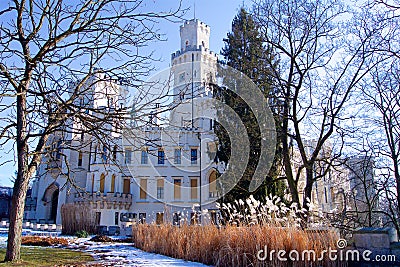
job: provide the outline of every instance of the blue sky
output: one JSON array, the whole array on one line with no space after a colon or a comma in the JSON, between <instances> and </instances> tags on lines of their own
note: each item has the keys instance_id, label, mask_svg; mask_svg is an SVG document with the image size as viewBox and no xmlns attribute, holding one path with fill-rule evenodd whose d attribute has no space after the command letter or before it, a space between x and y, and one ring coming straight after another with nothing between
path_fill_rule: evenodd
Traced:
<instances>
[{"instance_id":1,"label":"blue sky","mask_svg":"<svg viewBox=\"0 0 400 267\"><path fill-rule=\"evenodd\" d=\"M230 30L232 21L241 6L249 6L251 1L235 0L196 0L195 7L196 18L209 25L211 29L210 49L218 54L223 46L223 39ZM170 62L170 55L180 48L179 29L181 22L176 23L164 21L158 24L157 27L167 40L161 43L159 42L150 43L147 49L154 52L155 57L160 59L160 62L155 63L156 69L161 70L168 67ZM10 178L14 175L15 167L13 156L11 152L6 154L11 147L0 149L0 185L13 186ZM161 0L145 0L146 5L143 9L150 10L167 10L176 8L180 2L176 0L169 1ZM183 8L190 8L185 15L184 19L192 19L194 15L193 9L195 0L182 0L182 4ZM0 8L4 8L7 3L6 1L1 1ZM1 163L11 159L11 162L3 165Z\"/></svg>"}]
</instances>

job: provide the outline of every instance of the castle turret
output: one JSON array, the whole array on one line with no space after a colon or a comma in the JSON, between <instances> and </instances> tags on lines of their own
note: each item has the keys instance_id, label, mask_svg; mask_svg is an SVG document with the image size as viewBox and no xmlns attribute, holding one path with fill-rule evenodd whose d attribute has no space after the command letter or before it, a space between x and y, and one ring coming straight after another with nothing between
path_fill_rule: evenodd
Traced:
<instances>
[{"instance_id":1,"label":"castle turret","mask_svg":"<svg viewBox=\"0 0 400 267\"><path fill-rule=\"evenodd\" d=\"M176 111L171 113L171 122L173 125L182 126L204 127L210 129L209 123L203 124L204 119L199 119L195 122L196 118L199 114L199 108L194 105L192 99L207 97L212 98L212 88L209 86L216 81L217 54L209 50L210 27L197 19L193 19L185 22L180 28L181 49L172 54L171 58L171 62L174 81L174 105L180 104Z\"/></svg>"},{"instance_id":2,"label":"castle turret","mask_svg":"<svg viewBox=\"0 0 400 267\"><path fill-rule=\"evenodd\" d=\"M196 19L193 19L185 22L180 28L181 45L181 49L171 55L171 63L174 75L174 82L175 88L174 92L175 98L181 98L178 100L188 99L192 99L191 90L188 90L189 85L192 81L196 84L195 87L194 97L207 96L210 92L205 85L209 83L211 79L215 79L216 65L218 57L217 54L209 50L210 27L204 23Z\"/></svg>"},{"instance_id":3,"label":"castle turret","mask_svg":"<svg viewBox=\"0 0 400 267\"><path fill-rule=\"evenodd\" d=\"M197 49L201 46L205 49L209 49L210 27L204 23L196 19L195 19L184 22L184 24L180 26L181 49L182 52L192 49Z\"/></svg>"}]
</instances>

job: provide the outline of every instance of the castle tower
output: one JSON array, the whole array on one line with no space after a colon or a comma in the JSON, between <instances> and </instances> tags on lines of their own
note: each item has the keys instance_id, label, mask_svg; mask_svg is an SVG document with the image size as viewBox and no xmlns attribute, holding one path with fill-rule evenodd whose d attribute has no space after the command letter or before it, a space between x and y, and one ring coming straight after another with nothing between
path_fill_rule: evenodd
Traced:
<instances>
[{"instance_id":1,"label":"castle tower","mask_svg":"<svg viewBox=\"0 0 400 267\"><path fill-rule=\"evenodd\" d=\"M186 92L182 86L190 87L192 80L196 85L196 92L192 95L196 97L208 95L210 91L205 85L210 82L210 80L215 79L216 65L218 57L217 54L209 50L210 27L197 19L193 19L185 22L180 28L181 45L181 49L171 55L171 65L173 70L175 87L174 94L175 98L188 99L192 98L191 92ZM183 92L185 96L178 95Z\"/></svg>"},{"instance_id":2,"label":"castle tower","mask_svg":"<svg viewBox=\"0 0 400 267\"><path fill-rule=\"evenodd\" d=\"M209 50L210 27L197 19L193 19L185 22L180 28L181 49L171 55L171 63L174 80L174 103L182 103L179 112L174 114L172 119L177 126L188 126L192 120L192 114L198 114L193 106L190 106L192 98L212 97L212 89L209 84L216 81L217 54ZM197 124L195 127L202 126ZM206 128L209 129L208 125Z\"/></svg>"}]
</instances>

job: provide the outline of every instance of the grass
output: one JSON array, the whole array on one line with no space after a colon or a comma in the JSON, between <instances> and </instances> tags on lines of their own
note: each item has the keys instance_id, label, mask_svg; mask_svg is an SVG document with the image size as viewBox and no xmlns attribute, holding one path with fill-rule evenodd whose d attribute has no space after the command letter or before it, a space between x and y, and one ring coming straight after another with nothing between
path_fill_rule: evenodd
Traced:
<instances>
[{"instance_id":1,"label":"grass","mask_svg":"<svg viewBox=\"0 0 400 267\"><path fill-rule=\"evenodd\" d=\"M0 262L0 266L25 266L33 267L58 266L69 266L71 265L76 266L83 265L83 264L94 260L90 254L78 251L70 250L66 249L50 248L26 247L22 247L21 250L22 261L18 263ZM3 260L5 256L5 249L0 249L0 259Z\"/></svg>"},{"instance_id":2,"label":"grass","mask_svg":"<svg viewBox=\"0 0 400 267\"><path fill-rule=\"evenodd\" d=\"M212 225L206 226L194 226L184 225L179 227L168 224L164 225L139 225L133 228L133 240L136 247L145 251L162 254L176 258L204 263L208 265L219 266L306 266L314 265L319 266L339 266L343 263L335 262L331 262L327 259L315 262L309 261L282 262L275 258L271 261L261 261L257 259L257 252L267 246L268 251L275 250L284 250L288 253L292 250L302 251L311 249L315 251L317 255L321 255L321 251L330 247L335 249L338 237L334 232L328 231L315 232L305 231L295 227L279 227L267 225L258 225L237 227L235 226L229 226L218 228Z\"/></svg>"}]
</instances>

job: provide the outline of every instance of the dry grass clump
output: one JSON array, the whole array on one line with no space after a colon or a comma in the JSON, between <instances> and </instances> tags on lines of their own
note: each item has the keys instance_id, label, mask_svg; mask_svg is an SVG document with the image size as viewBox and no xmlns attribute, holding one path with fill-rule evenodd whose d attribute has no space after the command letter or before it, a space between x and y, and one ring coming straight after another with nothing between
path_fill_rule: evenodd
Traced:
<instances>
[{"instance_id":1,"label":"dry grass clump","mask_svg":"<svg viewBox=\"0 0 400 267\"><path fill-rule=\"evenodd\" d=\"M53 237L45 236L23 236L22 239L22 245L33 246L42 246L46 247L51 246L68 246L69 242L66 238Z\"/></svg>"},{"instance_id":2,"label":"dry grass clump","mask_svg":"<svg viewBox=\"0 0 400 267\"><path fill-rule=\"evenodd\" d=\"M133 241L136 247L149 252L158 253L169 256L216 266L341 266L346 264L339 262L332 262L322 251L330 249L335 250L337 241L339 237L335 232L326 230L314 231L304 230L300 228L301 218L306 216L305 211L298 209L295 205L287 206L278 197L270 197L264 204L251 197L245 201L239 200L231 204L223 205L220 209L224 214L226 226L220 227L213 225L188 225L188 220L182 220L179 226L170 224L156 225L139 224L133 227ZM284 250L287 261L278 260L277 254L278 250ZM267 252L268 258L259 260L257 256L259 250L263 250L262 258ZM306 255L302 256L303 251L314 250L315 257ZM325 255L322 259L318 260L321 255ZM270 257L272 250L276 251Z\"/></svg>"},{"instance_id":3,"label":"dry grass clump","mask_svg":"<svg viewBox=\"0 0 400 267\"><path fill-rule=\"evenodd\" d=\"M69 204L65 204L61 207L62 225L62 234L73 235L79 231L85 231L89 233L93 233L96 232L96 227L95 216L93 210L89 206L85 205L76 205L72 203L67 203Z\"/></svg>"},{"instance_id":4,"label":"dry grass clump","mask_svg":"<svg viewBox=\"0 0 400 267\"><path fill-rule=\"evenodd\" d=\"M158 253L173 257L192 261L201 262L208 265L221 266L308 266L313 264L309 261L281 262L276 257L276 253L272 260L261 261L256 257L259 250L267 248L268 254L272 250L284 250L287 252L286 257L291 250L296 250L300 252L311 249L315 251L318 258L322 251L331 247L332 249L336 248L336 241L338 237L331 231L311 232L292 227L279 227L264 225L256 225L245 227L228 226L219 228L211 225L207 226L194 226L184 225L180 227L165 224L163 225L137 225L133 230L133 240L136 247L149 252ZM338 266L337 262L330 262L327 258L322 261L317 261L318 266Z\"/></svg>"}]
</instances>

